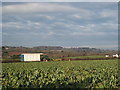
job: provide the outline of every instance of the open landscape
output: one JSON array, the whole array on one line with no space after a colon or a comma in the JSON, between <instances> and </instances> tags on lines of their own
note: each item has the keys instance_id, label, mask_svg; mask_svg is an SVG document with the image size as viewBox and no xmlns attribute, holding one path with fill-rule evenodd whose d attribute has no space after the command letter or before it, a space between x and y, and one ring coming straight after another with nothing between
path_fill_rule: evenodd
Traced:
<instances>
[{"instance_id":1,"label":"open landscape","mask_svg":"<svg viewBox=\"0 0 120 90\"><path fill-rule=\"evenodd\" d=\"M98 88L115 90L120 88L120 80L119 72L120 70L118 61L120 57L118 45L118 13L118 9L119 3L113 2L69 2L65 2L58 0L61 2L48 2L45 0L45 2L5 2L1 3L0 8L2 12L2 22L0 25L2 25L2 29L1 33L2 35L2 39L0 42L2 42L0 54L0 61L2 65L2 69L0 73L0 85L1 83L0 89L23 89L30 89L39 88L37 89L46 88L50 89L57 88L69 88L74 89L78 88L85 89L83 88L93 89Z\"/></svg>"},{"instance_id":2,"label":"open landscape","mask_svg":"<svg viewBox=\"0 0 120 90\"><path fill-rule=\"evenodd\" d=\"M104 50L100 50L96 49L92 50L89 48L83 50L76 48L78 50L74 50L70 48L66 50L65 47L63 50L63 48L59 50L55 50L55 46L54 49L50 50L49 46L46 50L36 49L38 50L31 48L27 48L27 51L24 47L20 52L21 48L17 47L3 46L3 52L2 69L3 71L1 77L2 75L2 88L119 88L120 84L119 80L117 79L119 78L118 71L119 71L118 64L118 58L114 57L111 55L117 53L117 51L109 50L110 51ZM40 52L44 53L49 56L49 61L44 60L42 61L22 61L21 58L21 54L27 52L29 52L30 49L32 53L36 52ZM105 57L106 54L111 56ZM89 52L90 53L86 53L84 52ZM14 52L16 51L17 53Z\"/></svg>"}]
</instances>

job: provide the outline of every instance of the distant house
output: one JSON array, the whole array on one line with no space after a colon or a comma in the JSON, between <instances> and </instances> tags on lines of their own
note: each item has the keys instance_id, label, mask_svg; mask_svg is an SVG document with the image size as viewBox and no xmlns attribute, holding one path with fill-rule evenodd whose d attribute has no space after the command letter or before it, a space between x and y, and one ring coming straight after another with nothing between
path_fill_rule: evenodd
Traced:
<instances>
[{"instance_id":1,"label":"distant house","mask_svg":"<svg viewBox=\"0 0 120 90\"><path fill-rule=\"evenodd\" d=\"M112 56L115 58L118 58L119 56L120 55L116 54Z\"/></svg>"},{"instance_id":2,"label":"distant house","mask_svg":"<svg viewBox=\"0 0 120 90\"><path fill-rule=\"evenodd\" d=\"M109 55L105 55L105 57L109 57Z\"/></svg>"},{"instance_id":3,"label":"distant house","mask_svg":"<svg viewBox=\"0 0 120 90\"><path fill-rule=\"evenodd\" d=\"M21 54L21 60L24 61L41 61L41 55L43 55L43 53L25 53Z\"/></svg>"},{"instance_id":4,"label":"distant house","mask_svg":"<svg viewBox=\"0 0 120 90\"><path fill-rule=\"evenodd\" d=\"M7 50L10 48L5 48Z\"/></svg>"}]
</instances>

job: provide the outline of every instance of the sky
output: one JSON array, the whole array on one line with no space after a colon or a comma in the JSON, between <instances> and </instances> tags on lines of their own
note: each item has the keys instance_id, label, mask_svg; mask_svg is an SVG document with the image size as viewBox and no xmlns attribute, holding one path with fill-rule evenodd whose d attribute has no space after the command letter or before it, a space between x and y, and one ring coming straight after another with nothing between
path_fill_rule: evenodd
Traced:
<instances>
[{"instance_id":1,"label":"sky","mask_svg":"<svg viewBox=\"0 0 120 90\"><path fill-rule=\"evenodd\" d=\"M120 0L20 0L19 2L118 2ZM0 0L3 2L17 2L19 1L17 0Z\"/></svg>"},{"instance_id":2,"label":"sky","mask_svg":"<svg viewBox=\"0 0 120 90\"><path fill-rule=\"evenodd\" d=\"M105 49L117 49L118 45L118 10L117 3L115 2L47 2L41 3L43 2L32 3L24 2L20 3L14 2L3 2L2 5L2 43L3 45L14 46L26 46L30 47L37 46L53 46L74 47L89 47Z\"/></svg>"}]
</instances>

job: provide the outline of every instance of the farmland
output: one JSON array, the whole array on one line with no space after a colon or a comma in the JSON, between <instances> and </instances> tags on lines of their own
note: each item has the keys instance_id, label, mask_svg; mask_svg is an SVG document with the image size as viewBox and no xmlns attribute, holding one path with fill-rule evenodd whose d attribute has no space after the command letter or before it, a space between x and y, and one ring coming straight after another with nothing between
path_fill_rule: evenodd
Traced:
<instances>
[{"instance_id":1,"label":"farmland","mask_svg":"<svg viewBox=\"0 0 120 90\"><path fill-rule=\"evenodd\" d=\"M74 58L72 59L77 58L105 58L105 56L103 56L97 55L99 56L95 55L97 56L92 55L90 56L83 56L71 57L66 57L69 58Z\"/></svg>"},{"instance_id":2,"label":"farmland","mask_svg":"<svg viewBox=\"0 0 120 90\"><path fill-rule=\"evenodd\" d=\"M2 65L3 69L2 78L3 78L2 85L3 88L118 88L120 85L120 84L118 81L118 60L116 59L113 60L95 60L89 61L91 60L75 61L59 61L41 62L28 62L10 63L3 63Z\"/></svg>"}]
</instances>

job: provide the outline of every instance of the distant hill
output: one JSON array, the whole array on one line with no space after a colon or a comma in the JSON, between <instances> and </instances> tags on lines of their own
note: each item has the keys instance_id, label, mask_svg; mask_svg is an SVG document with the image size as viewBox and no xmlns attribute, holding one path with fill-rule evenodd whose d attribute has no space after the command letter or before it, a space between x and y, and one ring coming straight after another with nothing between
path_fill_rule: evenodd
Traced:
<instances>
[{"instance_id":1,"label":"distant hill","mask_svg":"<svg viewBox=\"0 0 120 90\"><path fill-rule=\"evenodd\" d=\"M61 50L64 51L71 51L84 52L93 52L96 53L94 52L99 53L108 53L113 52L111 53L116 53L119 51L115 50L108 50L93 48L87 47L83 47L69 48L65 48L61 46L41 46L31 47L33 48L18 46L20 47L12 46L2 46L2 50L13 51L17 51L22 52L20 51L29 52L42 51L48 51L46 50L53 51L58 51L56 50L61 51Z\"/></svg>"},{"instance_id":2,"label":"distant hill","mask_svg":"<svg viewBox=\"0 0 120 90\"><path fill-rule=\"evenodd\" d=\"M38 47L33 47L33 49L38 50L62 50L64 48L60 46L36 46Z\"/></svg>"},{"instance_id":3,"label":"distant hill","mask_svg":"<svg viewBox=\"0 0 120 90\"><path fill-rule=\"evenodd\" d=\"M107 54L112 55L118 53L118 51L116 50L106 50L94 48L84 47L67 48L66 48L59 46L42 46L30 47L32 48L28 47L24 47L20 46L21 47L9 46L2 46L2 54L3 58L6 58L19 57L20 54L23 53L41 53L41 52L46 54L51 58L60 58L64 56L65 57L69 57L82 56L97 55L103 55L103 56Z\"/></svg>"}]
</instances>

